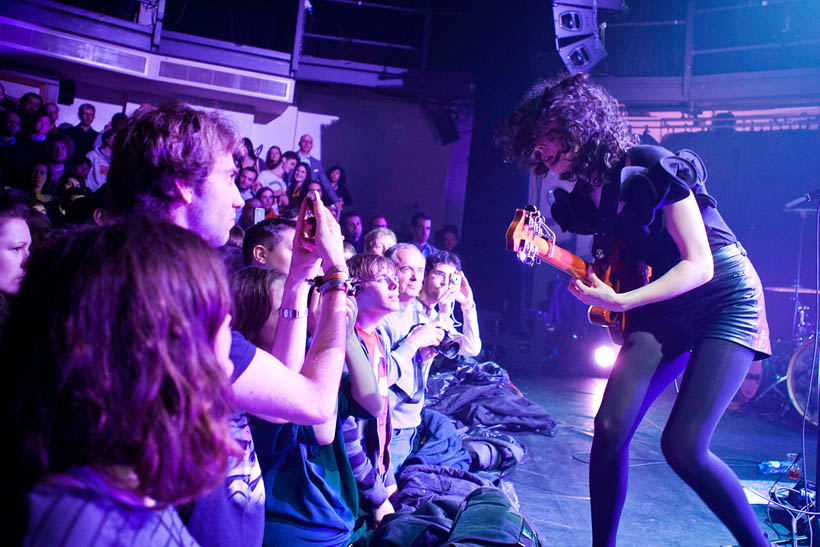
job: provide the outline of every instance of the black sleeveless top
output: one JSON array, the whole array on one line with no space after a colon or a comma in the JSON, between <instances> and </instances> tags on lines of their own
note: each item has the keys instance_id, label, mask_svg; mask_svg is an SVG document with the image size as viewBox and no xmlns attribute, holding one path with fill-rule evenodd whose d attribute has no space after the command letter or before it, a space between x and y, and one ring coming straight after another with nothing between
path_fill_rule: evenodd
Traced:
<instances>
[{"instance_id":1,"label":"black sleeveless top","mask_svg":"<svg viewBox=\"0 0 820 547\"><path fill-rule=\"evenodd\" d=\"M663 207L686 198L691 190L694 194L702 215L710 247L714 251L738 240L716 209L716 200L706 192L705 182L706 178L701 162L694 170L698 176L676 176L673 166L671 173L667 159L661 169L661 159L677 156L661 146L637 145L628 151L629 161L615 168L606 175L600 210L596 209L589 195L589 185L578 182L571 193L559 189L554 192L555 202L552 207L552 216L564 231L582 234L596 234L596 239L603 232L613 232L616 239L625 238L630 254L652 266L653 277L659 277L680 261L680 254L674 241L666 228ZM617 204L605 203L606 196L625 204L608 226L602 225L603 210L610 206L614 212ZM680 165L696 165L701 160L691 151L682 151L677 155L688 161ZM609 184L620 185L616 188L606 189Z\"/></svg>"}]
</instances>

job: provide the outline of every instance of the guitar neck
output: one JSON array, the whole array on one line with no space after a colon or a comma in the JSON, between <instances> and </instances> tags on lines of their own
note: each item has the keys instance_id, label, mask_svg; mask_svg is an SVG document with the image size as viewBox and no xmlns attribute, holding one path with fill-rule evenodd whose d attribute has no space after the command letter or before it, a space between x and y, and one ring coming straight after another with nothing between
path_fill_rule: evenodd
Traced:
<instances>
[{"instance_id":1,"label":"guitar neck","mask_svg":"<svg viewBox=\"0 0 820 547\"><path fill-rule=\"evenodd\" d=\"M536 238L534 242L538 249L538 255L541 260L566 273L576 278L582 279L586 277L589 264L581 258L566 250L542 238Z\"/></svg>"}]
</instances>

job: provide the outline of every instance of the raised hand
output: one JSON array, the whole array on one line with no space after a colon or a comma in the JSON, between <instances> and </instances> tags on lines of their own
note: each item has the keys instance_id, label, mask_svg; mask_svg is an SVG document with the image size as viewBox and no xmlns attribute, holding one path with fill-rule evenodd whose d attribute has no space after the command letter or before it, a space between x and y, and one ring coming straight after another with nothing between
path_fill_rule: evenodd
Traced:
<instances>
[{"instance_id":1,"label":"raised hand","mask_svg":"<svg viewBox=\"0 0 820 547\"><path fill-rule=\"evenodd\" d=\"M454 296L455 300L464 308L471 308L475 305L473 292L469 283L466 277L462 271L460 271L456 273L459 275L461 280L459 285L455 288L457 289Z\"/></svg>"},{"instance_id":2,"label":"raised hand","mask_svg":"<svg viewBox=\"0 0 820 547\"><path fill-rule=\"evenodd\" d=\"M296 223L296 233L294 239L294 253L297 247L303 248L310 253L315 253L323 262L323 267L327 269L333 265L344 265L343 238L338 224L318 198L316 194L312 192L303 200Z\"/></svg>"},{"instance_id":3,"label":"raised hand","mask_svg":"<svg viewBox=\"0 0 820 547\"><path fill-rule=\"evenodd\" d=\"M325 271L333 266L344 267L345 263L343 248L343 238L339 224L328 209L322 203L317 193L313 192L304 200L303 205L304 214L300 211L300 221L297 221L297 234L301 232L305 234L305 242L314 249L322 260ZM306 207L310 207L313 212L313 219L305 219Z\"/></svg>"}]
</instances>

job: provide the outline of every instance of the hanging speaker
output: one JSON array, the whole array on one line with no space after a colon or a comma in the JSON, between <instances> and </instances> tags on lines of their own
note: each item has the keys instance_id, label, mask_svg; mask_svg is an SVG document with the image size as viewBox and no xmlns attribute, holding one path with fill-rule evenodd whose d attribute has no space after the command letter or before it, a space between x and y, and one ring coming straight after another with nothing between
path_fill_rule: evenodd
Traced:
<instances>
[{"instance_id":1,"label":"hanging speaker","mask_svg":"<svg viewBox=\"0 0 820 547\"><path fill-rule=\"evenodd\" d=\"M561 39L594 34L597 30L597 22L592 9L582 7L559 4L553 4L553 13L556 39Z\"/></svg>"},{"instance_id":2,"label":"hanging speaker","mask_svg":"<svg viewBox=\"0 0 820 547\"><path fill-rule=\"evenodd\" d=\"M67 78L60 78L59 83L58 98L57 103L64 105L73 105L76 90L74 81Z\"/></svg>"},{"instance_id":3,"label":"hanging speaker","mask_svg":"<svg viewBox=\"0 0 820 547\"><path fill-rule=\"evenodd\" d=\"M572 74L576 74L580 72L587 72L606 56L606 52L597 35L592 35L559 48L558 52L568 71Z\"/></svg>"}]
</instances>

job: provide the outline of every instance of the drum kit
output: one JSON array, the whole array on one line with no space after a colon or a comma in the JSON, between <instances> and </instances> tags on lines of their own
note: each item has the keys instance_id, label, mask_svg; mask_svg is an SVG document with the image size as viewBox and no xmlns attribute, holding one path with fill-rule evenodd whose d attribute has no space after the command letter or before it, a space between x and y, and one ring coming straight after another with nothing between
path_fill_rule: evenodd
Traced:
<instances>
[{"instance_id":1,"label":"drum kit","mask_svg":"<svg viewBox=\"0 0 820 547\"><path fill-rule=\"evenodd\" d=\"M794 315L791 340L773 340L771 358L753 363L734 400L745 406L764 407L773 403L783 418L792 406L798 413L816 426L818 422L817 388L818 384L818 356L815 351L820 354L820 345L815 344L815 326L811 319L811 308L800 303L800 295L816 295L817 290L799 286L797 281L794 286L774 286L764 287L764 291L772 293L790 294L794 304ZM801 225L797 269L797 280L800 279L802 260L802 239L803 230ZM804 222L808 213L815 213L815 209L790 209L800 213Z\"/></svg>"},{"instance_id":2,"label":"drum kit","mask_svg":"<svg viewBox=\"0 0 820 547\"><path fill-rule=\"evenodd\" d=\"M777 340L772 343L772 358L753 362L745 379L738 390L736 401L747 406L755 406L774 405L783 417L792 406L802 417L806 412L806 400L809 393L809 384L813 381L814 388L809 399L807 419L814 425L818 424L817 401L817 375L812 376L812 364L818 362L814 354L814 326L809 317L810 306L798 305L797 319L792 340ZM771 292L794 292L795 288L785 287L768 287L763 290ZM799 288L801 294L814 294L814 290Z\"/></svg>"}]
</instances>

